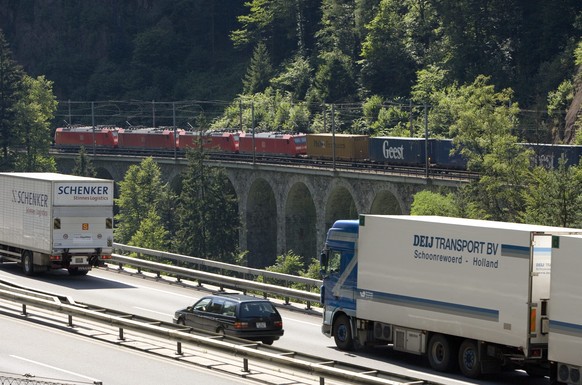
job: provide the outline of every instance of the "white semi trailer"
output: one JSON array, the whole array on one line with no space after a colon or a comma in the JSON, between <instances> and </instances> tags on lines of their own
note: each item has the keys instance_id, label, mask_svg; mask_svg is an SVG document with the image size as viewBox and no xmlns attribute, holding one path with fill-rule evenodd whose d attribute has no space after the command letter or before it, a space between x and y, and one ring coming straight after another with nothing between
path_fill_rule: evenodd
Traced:
<instances>
[{"instance_id":1,"label":"white semi trailer","mask_svg":"<svg viewBox=\"0 0 582 385\"><path fill-rule=\"evenodd\" d=\"M111 258L113 239L113 181L108 180L51 173L0 173L0 261L15 261L21 263L24 273L28 275L47 270L65 268L73 275L84 275L93 267Z\"/></svg>"},{"instance_id":2,"label":"white semi trailer","mask_svg":"<svg viewBox=\"0 0 582 385\"><path fill-rule=\"evenodd\" d=\"M337 221L328 232L325 249L321 257L323 280L321 300L324 307L322 333L333 338L339 349L348 350L365 345L390 344L397 350L427 356L431 367L440 371L448 371L458 366L465 376L474 377L499 371L503 368L523 368L531 375L540 376L549 373L548 349L550 281L552 244L558 234L576 234L582 230L488 221L430 216L395 216L361 215L359 220Z\"/></svg>"},{"instance_id":3,"label":"white semi trailer","mask_svg":"<svg viewBox=\"0 0 582 385\"><path fill-rule=\"evenodd\" d=\"M553 249L552 268L552 277L550 294L551 298L550 305L549 352L549 359L552 363L551 383L561 384L578 385L582 384L581 372L582 366L582 286L581 278L582 268L582 237L570 236L561 236L555 244Z\"/></svg>"}]
</instances>

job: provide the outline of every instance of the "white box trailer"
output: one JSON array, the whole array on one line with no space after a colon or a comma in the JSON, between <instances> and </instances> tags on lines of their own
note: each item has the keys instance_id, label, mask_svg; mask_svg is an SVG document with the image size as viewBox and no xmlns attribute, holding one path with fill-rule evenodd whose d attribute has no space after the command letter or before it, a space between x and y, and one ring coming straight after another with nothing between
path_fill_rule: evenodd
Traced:
<instances>
[{"instance_id":1,"label":"white box trailer","mask_svg":"<svg viewBox=\"0 0 582 385\"><path fill-rule=\"evenodd\" d=\"M581 279L582 265L582 237L570 236L563 236L554 244L552 263L552 281L550 287L550 299L549 359L552 363L551 383L577 385L582 384L581 372L582 366L582 287Z\"/></svg>"},{"instance_id":2,"label":"white box trailer","mask_svg":"<svg viewBox=\"0 0 582 385\"><path fill-rule=\"evenodd\" d=\"M84 275L93 267L111 258L113 239L113 199L114 189L112 180L108 180L51 173L0 173L0 260L21 262L25 274L31 275L35 272L64 268L74 275Z\"/></svg>"},{"instance_id":3,"label":"white box trailer","mask_svg":"<svg viewBox=\"0 0 582 385\"><path fill-rule=\"evenodd\" d=\"M342 349L374 344L391 344L395 350L427 355L430 365L436 370L446 371L458 366L467 377L477 377L484 373L496 372L505 367L520 366L534 376L550 373L547 355L549 322L547 308L550 292L551 247L554 234L580 233L582 230L499 222L430 216L395 216L361 215L359 221L337 221L329 231L321 261L323 271L322 302L324 306L322 333L334 338L337 346Z\"/></svg>"}]
</instances>

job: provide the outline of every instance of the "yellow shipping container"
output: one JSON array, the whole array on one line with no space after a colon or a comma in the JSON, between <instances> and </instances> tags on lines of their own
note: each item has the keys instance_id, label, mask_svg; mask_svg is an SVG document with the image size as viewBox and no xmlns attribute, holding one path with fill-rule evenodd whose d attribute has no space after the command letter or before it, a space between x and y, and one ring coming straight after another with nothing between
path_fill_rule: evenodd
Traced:
<instances>
[{"instance_id":1,"label":"yellow shipping container","mask_svg":"<svg viewBox=\"0 0 582 385\"><path fill-rule=\"evenodd\" d=\"M368 136L364 135L340 134L333 135L328 133L322 134L307 134L307 156L315 158L333 159L333 154L334 142L335 140L335 158L341 160L363 160L368 159Z\"/></svg>"}]
</instances>

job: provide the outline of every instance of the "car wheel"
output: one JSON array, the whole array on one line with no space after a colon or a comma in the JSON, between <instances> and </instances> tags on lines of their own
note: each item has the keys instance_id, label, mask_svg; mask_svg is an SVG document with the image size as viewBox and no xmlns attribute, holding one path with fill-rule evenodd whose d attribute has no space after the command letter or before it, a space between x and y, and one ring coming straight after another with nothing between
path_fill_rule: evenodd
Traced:
<instances>
[{"instance_id":1,"label":"car wheel","mask_svg":"<svg viewBox=\"0 0 582 385\"><path fill-rule=\"evenodd\" d=\"M340 350L349 351L354 350L354 344L351 327L348 317L344 315L340 315L335 321L333 326L333 330L334 338L336 345Z\"/></svg>"},{"instance_id":2,"label":"car wheel","mask_svg":"<svg viewBox=\"0 0 582 385\"><path fill-rule=\"evenodd\" d=\"M182 316L181 318L177 318L179 319L175 322L179 325L185 326L185 320Z\"/></svg>"},{"instance_id":3,"label":"car wheel","mask_svg":"<svg viewBox=\"0 0 582 385\"><path fill-rule=\"evenodd\" d=\"M272 345L274 341L274 339L270 338L266 338L268 339L264 339L263 338L262 343L268 345Z\"/></svg>"},{"instance_id":4,"label":"car wheel","mask_svg":"<svg viewBox=\"0 0 582 385\"><path fill-rule=\"evenodd\" d=\"M218 329L217 327L216 333L222 336L225 336L225 332L224 328L220 327Z\"/></svg>"}]
</instances>

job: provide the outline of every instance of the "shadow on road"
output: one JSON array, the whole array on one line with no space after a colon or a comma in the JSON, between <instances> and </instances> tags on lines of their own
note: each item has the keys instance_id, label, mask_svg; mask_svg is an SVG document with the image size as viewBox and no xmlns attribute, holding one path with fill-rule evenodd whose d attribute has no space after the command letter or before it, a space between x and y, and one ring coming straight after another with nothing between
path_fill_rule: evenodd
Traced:
<instances>
[{"instance_id":1,"label":"shadow on road","mask_svg":"<svg viewBox=\"0 0 582 385\"><path fill-rule=\"evenodd\" d=\"M496 374L489 374L477 379L470 379L464 376L458 371L448 373L438 372L431 369L426 357L393 350L391 347L374 347L355 352L349 354L389 363L412 371L419 372L441 377L446 377L460 384L491 385L549 385L549 377L536 378L531 376L521 370L509 370Z\"/></svg>"},{"instance_id":2,"label":"shadow on road","mask_svg":"<svg viewBox=\"0 0 582 385\"><path fill-rule=\"evenodd\" d=\"M17 282L10 280L13 284L23 285L32 287L34 285L26 285L28 280L62 286L72 289L79 290L112 289L122 289L135 288L134 286L111 280L95 276L90 272L85 276L74 276L69 274L67 270L53 270L36 274L33 277L25 276L20 267L17 263L4 263L0 265L0 271L19 278Z\"/></svg>"}]
</instances>

